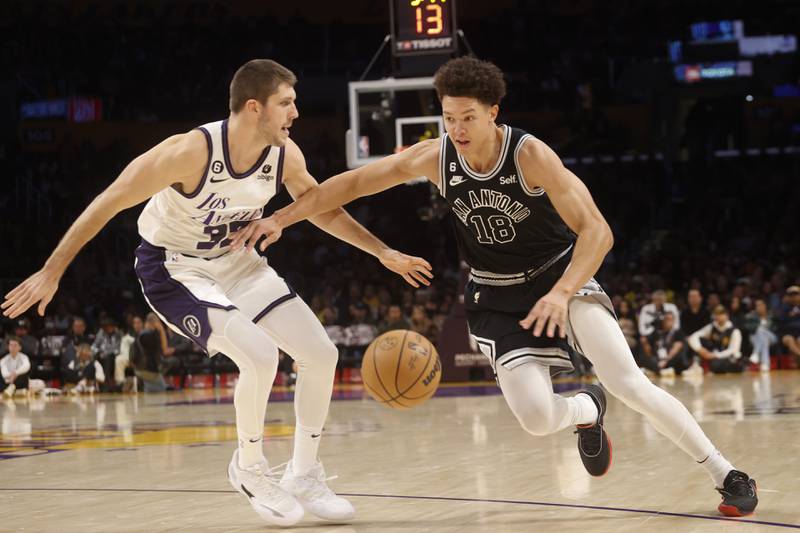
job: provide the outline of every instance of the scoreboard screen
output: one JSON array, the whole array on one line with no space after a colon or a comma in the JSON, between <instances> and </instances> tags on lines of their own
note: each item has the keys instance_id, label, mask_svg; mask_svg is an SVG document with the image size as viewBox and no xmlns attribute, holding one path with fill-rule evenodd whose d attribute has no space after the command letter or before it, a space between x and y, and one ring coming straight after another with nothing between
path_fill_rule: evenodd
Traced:
<instances>
[{"instance_id":1,"label":"scoreboard screen","mask_svg":"<svg viewBox=\"0 0 800 533\"><path fill-rule=\"evenodd\" d=\"M390 0L392 47L393 55L398 56L444 53L454 52L456 48L455 0Z\"/></svg>"}]
</instances>

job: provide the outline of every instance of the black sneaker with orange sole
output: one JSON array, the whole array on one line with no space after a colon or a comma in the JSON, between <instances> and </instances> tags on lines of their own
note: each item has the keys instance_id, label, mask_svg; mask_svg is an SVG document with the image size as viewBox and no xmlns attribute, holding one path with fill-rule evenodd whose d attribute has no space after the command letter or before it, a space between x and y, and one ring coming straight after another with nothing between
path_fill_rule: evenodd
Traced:
<instances>
[{"instance_id":1,"label":"black sneaker with orange sole","mask_svg":"<svg viewBox=\"0 0 800 533\"><path fill-rule=\"evenodd\" d=\"M606 410L606 398L602 387L595 385L589 385L577 394L587 394L597 406L599 415L596 423L588 425L578 425L575 432L578 436L578 450L584 466L591 476L602 476L609 470L612 458L612 449L611 442L603 426L603 421Z\"/></svg>"},{"instance_id":2,"label":"black sneaker with orange sole","mask_svg":"<svg viewBox=\"0 0 800 533\"><path fill-rule=\"evenodd\" d=\"M757 490L756 481L743 472L735 470L731 470L727 475L724 481L723 488L715 489L722 495L723 501L719 504L718 509L723 515L731 517L740 517L749 515L753 513L758 503Z\"/></svg>"}]
</instances>

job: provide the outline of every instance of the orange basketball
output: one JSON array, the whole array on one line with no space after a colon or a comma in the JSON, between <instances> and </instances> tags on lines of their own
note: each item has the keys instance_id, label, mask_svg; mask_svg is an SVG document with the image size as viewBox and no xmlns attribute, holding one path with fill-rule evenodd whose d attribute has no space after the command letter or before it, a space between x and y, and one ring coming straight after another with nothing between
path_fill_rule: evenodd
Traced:
<instances>
[{"instance_id":1,"label":"orange basketball","mask_svg":"<svg viewBox=\"0 0 800 533\"><path fill-rule=\"evenodd\" d=\"M427 338L415 332L406 330L393 330L380 335L368 347L362 360L361 375L365 388L369 395L377 401L392 408L402 409L414 407L423 403L435 393L441 378L441 364L436 350Z\"/></svg>"}]
</instances>

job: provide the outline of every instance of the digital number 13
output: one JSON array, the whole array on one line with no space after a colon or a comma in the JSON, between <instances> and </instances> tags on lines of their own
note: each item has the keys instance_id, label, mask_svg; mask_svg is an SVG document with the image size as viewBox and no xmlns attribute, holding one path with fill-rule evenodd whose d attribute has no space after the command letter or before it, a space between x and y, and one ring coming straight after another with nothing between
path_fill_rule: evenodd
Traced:
<instances>
[{"instance_id":1,"label":"digital number 13","mask_svg":"<svg viewBox=\"0 0 800 533\"><path fill-rule=\"evenodd\" d=\"M426 11L431 11L435 13L427 17L425 21L434 25L425 31L428 35L437 35L441 33L443 28L442 14L442 10L441 6L434 4L429 4L424 6ZM416 32L419 34L423 33L423 7L417 7L415 11L416 15Z\"/></svg>"}]
</instances>

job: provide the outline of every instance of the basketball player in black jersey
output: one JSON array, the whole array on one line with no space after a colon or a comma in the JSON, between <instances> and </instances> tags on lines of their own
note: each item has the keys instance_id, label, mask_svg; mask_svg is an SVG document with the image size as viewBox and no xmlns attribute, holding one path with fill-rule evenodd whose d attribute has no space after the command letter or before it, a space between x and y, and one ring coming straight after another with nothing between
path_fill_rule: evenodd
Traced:
<instances>
[{"instance_id":1,"label":"basketball player in black jersey","mask_svg":"<svg viewBox=\"0 0 800 533\"><path fill-rule=\"evenodd\" d=\"M285 226L424 175L436 185L452 210L459 249L472 270L464 295L470 333L490 360L507 403L525 430L534 435L547 435L573 425L577 426L579 453L590 475L604 475L611 464L611 443L603 428L606 400L602 387L591 385L569 399L553 393L549 370L570 369L567 342L593 362L598 378L606 390L643 415L663 434L706 468L723 499L717 508L728 517L751 514L757 505L756 483L748 475L735 469L716 449L681 402L651 383L638 368L614 316L609 299L593 277L613 243L611 231L584 184L568 169L548 146L526 132L495 122L505 89L502 72L494 65L468 56L449 61L437 71L434 84L441 101L446 132L442 138L423 141L399 153L329 179L271 217L252 223L235 237L233 246L252 248L263 235L262 249L279 238Z\"/></svg>"}]
</instances>

